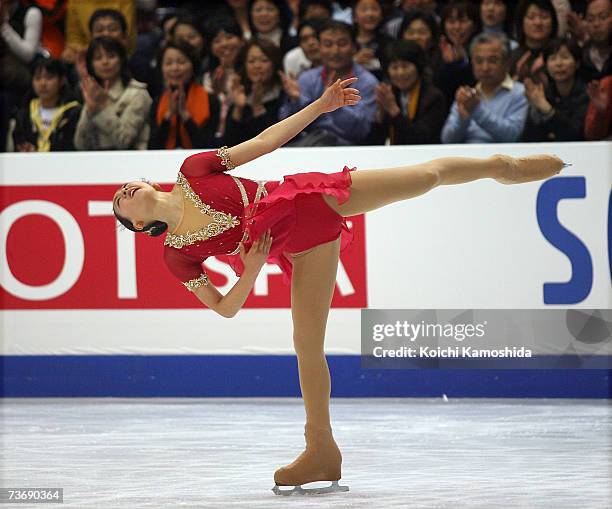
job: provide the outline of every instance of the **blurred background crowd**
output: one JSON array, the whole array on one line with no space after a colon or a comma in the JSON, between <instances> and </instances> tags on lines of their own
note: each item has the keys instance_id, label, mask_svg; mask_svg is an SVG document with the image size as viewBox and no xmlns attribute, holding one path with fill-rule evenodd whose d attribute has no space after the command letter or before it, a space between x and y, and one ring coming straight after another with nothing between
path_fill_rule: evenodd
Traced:
<instances>
[{"instance_id":1,"label":"blurred background crowd","mask_svg":"<svg viewBox=\"0 0 612 509\"><path fill-rule=\"evenodd\" d=\"M0 0L0 113L0 143L3 151L41 151L209 148L238 144L317 99L329 82L356 75L362 98L360 104L323 115L290 143L295 146L572 141L611 139L612 89L610 54L612 27L611 0L434 1L430 0L241 0L182 2L145 0Z\"/></svg>"}]
</instances>

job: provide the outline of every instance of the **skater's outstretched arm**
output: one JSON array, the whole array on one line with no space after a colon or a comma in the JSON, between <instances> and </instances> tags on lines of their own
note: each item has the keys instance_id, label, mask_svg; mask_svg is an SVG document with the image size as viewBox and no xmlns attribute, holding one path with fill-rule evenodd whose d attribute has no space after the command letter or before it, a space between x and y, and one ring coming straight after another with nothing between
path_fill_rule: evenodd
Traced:
<instances>
[{"instance_id":1,"label":"skater's outstretched arm","mask_svg":"<svg viewBox=\"0 0 612 509\"><path fill-rule=\"evenodd\" d=\"M354 77L342 81L338 80L324 91L321 97L293 115L273 125L266 129L256 137L228 149L230 158L234 166L239 166L277 149L289 141L315 120L322 114L333 111L341 107L357 104L361 98L357 89L347 87L355 82L358 78Z\"/></svg>"},{"instance_id":2,"label":"skater's outstretched arm","mask_svg":"<svg viewBox=\"0 0 612 509\"><path fill-rule=\"evenodd\" d=\"M233 317L242 307L254 285L256 279L268 256L273 239L269 230L266 234L254 242L247 253L241 241L240 246L240 255L244 265L244 269L242 275L226 295L222 295L211 283L193 290L195 294L202 303L222 316L228 318Z\"/></svg>"}]
</instances>

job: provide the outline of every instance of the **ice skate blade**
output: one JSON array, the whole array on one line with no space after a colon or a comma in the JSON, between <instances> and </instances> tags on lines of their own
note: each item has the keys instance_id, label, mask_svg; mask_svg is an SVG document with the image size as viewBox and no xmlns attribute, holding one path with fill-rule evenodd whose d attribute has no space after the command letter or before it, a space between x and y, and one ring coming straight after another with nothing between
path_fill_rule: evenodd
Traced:
<instances>
[{"instance_id":1,"label":"ice skate blade","mask_svg":"<svg viewBox=\"0 0 612 509\"><path fill-rule=\"evenodd\" d=\"M304 488L300 485L293 487L275 485L272 489L275 495L287 496L296 495L314 495L338 492L348 492L350 487L338 485L338 481L332 481L331 486L324 487ZM290 488L292 489L281 489L283 488Z\"/></svg>"}]
</instances>

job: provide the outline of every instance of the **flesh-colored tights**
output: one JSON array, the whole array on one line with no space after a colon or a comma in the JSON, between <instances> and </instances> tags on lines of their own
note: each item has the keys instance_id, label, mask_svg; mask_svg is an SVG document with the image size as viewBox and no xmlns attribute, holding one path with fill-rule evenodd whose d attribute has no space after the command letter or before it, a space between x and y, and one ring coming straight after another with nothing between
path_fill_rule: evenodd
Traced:
<instances>
[{"instance_id":1,"label":"flesh-colored tights","mask_svg":"<svg viewBox=\"0 0 612 509\"><path fill-rule=\"evenodd\" d=\"M293 339L298 361L300 385L305 407L307 424L313 428L331 428L329 404L331 388L330 375L324 352L324 344L326 325L335 285L339 254L339 239L317 246L305 253L292 256L293 270L291 293L291 305L294 330ZM458 184L496 175L499 165L504 165L503 161L494 158L484 159L453 157L445 157L427 163L402 167L356 171L351 174L352 180L349 200L340 206L333 197L323 196L329 206L345 217L368 212L389 204L421 195L439 185Z\"/></svg>"}]
</instances>

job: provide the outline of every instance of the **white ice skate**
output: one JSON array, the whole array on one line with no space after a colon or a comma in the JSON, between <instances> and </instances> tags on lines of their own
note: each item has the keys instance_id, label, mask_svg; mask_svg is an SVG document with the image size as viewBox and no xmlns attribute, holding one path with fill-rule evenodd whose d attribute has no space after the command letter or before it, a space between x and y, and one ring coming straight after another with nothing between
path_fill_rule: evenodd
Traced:
<instances>
[{"instance_id":1,"label":"white ice skate","mask_svg":"<svg viewBox=\"0 0 612 509\"><path fill-rule=\"evenodd\" d=\"M301 484L293 487L289 486L280 486L276 484L272 489L274 494L283 496L300 495L314 495L338 492L348 492L350 487L339 485L339 481L332 481L331 486L321 487L313 487L303 488ZM314 484L313 482L308 484Z\"/></svg>"}]
</instances>

